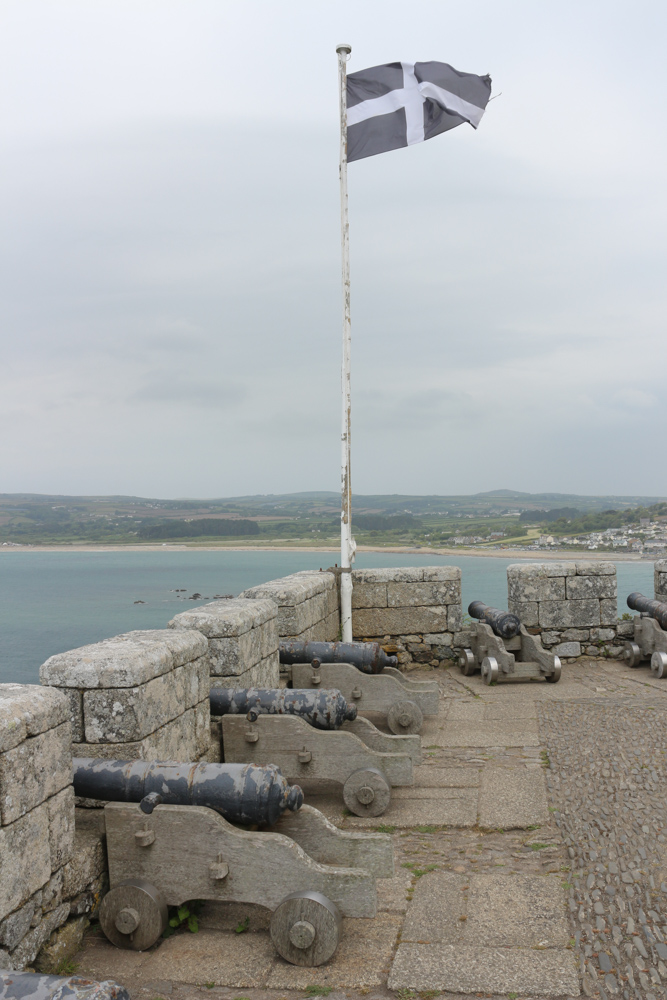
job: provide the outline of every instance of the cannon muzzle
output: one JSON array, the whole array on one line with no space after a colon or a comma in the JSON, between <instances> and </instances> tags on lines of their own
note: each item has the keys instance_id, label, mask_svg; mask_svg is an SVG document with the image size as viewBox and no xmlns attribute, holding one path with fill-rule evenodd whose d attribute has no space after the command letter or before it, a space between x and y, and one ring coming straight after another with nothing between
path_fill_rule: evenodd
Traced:
<instances>
[{"instance_id":1,"label":"cannon muzzle","mask_svg":"<svg viewBox=\"0 0 667 1000\"><path fill-rule=\"evenodd\" d=\"M357 715L356 705L349 705L340 692L334 689L267 689L253 688L237 690L227 688L215 687L210 690L211 715L242 714L289 714L299 716L315 728L323 730L338 730L346 720L354 720Z\"/></svg>"},{"instance_id":2,"label":"cannon muzzle","mask_svg":"<svg viewBox=\"0 0 667 1000\"><path fill-rule=\"evenodd\" d=\"M667 630L667 603L657 601L648 598L638 592L633 592L627 598L627 604L630 609L638 611L655 619L660 624L661 628Z\"/></svg>"},{"instance_id":3,"label":"cannon muzzle","mask_svg":"<svg viewBox=\"0 0 667 1000\"><path fill-rule=\"evenodd\" d=\"M250 764L187 763L128 761L76 757L73 761L74 789L76 795L100 800L139 802L144 812L150 813L156 805L165 804L206 806L218 812L231 823L259 825L273 825L287 809L297 811L303 803L303 792L298 785L290 786L278 767L271 765L261 767Z\"/></svg>"},{"instance_id":4,"label":"cannon muzzle","mask_svg":"<svg viewBox=\"0 0 667 1000\"><path fill-rule=\"evenodd\" d=\"M520 620L515 614L488 606L481 601L473 601L468 608L468 614L490 626L495 635L505 640L510 639L519 634L521 626Z\"/></svg>"},{"instance_id":5,"label":"cannon muzzle","mask_svg":"<svg viewBox=\"0 0 667 1000\"><path fill-rule=\"evenodd\" d=\"M284 664L309 663L316 659L321 663L350 663L363 672L369 674L379 674L385 667L398 665L397 657L386 653L378 643L348 642L317 642L287 641L279 643L280 661Z\"/></svg>"}]
</instances>

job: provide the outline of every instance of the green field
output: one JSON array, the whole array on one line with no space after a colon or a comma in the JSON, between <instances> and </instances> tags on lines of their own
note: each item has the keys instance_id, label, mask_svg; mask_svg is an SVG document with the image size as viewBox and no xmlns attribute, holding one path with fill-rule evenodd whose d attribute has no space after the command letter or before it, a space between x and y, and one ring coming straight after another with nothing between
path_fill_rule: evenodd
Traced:
<instances>
[{"instance_id":1,"label":"green field","mask_svg":"<svg viewBox=\"0 0 667 1000\"><path fill-rule=\"evenodd\" d=\"M26 494L0 494L0 542L37 545L100 544L153 544L164 541L200 545L337 545L339 538L339 495L322 492L196 500L167 500L120 496L79 497ZM546 531L555 536L579 533L638 522L641 517L667 514L663 498L635 496L583 496L564 494L532 494L503 490L466 496L357 495L353 502L353 531L358 544L376 546L452 546L460 538L475 540L463 543L478 546L529 544L535 536Z\"/></svg>"}]
</instances>

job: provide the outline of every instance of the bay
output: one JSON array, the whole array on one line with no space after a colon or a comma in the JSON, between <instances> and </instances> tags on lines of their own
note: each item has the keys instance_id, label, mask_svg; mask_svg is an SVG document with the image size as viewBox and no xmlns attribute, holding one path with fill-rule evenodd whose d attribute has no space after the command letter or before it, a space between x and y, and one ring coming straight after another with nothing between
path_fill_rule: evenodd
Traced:
<instances>
[{"instance_id":1,"label":"bay","mask_svg":"<svg viewBox=\"0 0 667 1000\"><path fill-rule=\"evenodd\" d=\"M243 589L304 569L326 568L336 561L336 553L311 551L246 551L189 549L157 551L22 551L0 553L0 682L38 683L39 667L50 655L132 630L163 628L175 614L211 600L214 595L239 594ZM479 599L498 607L507 606L506 566L516 560L474 556L447 556L362 552L357 555L355 568L439 565L455 565L461 567L464 611L472 600ZM653 597L653 564L644 562L618 562L619 614L626 610L625 597L634 589ZM186 600L194 592L202 595L201 600Z\"/></svg>"}]
</instances>

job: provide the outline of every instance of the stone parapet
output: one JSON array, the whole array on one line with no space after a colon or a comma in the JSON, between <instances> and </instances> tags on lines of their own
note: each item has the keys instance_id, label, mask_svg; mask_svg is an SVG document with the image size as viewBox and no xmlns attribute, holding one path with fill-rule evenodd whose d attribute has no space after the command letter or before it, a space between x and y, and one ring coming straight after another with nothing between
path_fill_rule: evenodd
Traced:
<instances>
[{"instance_id":1,"label":"stone parapet","mask_svg":"<svg viewBox=\"0 0 667 1000\"><path fill-rule=\"evenodd\" d=\"M655 561L654 568L654 599L658 600L662 602L667 602L667 559Z\"/></svg>"},{"instance_id":2,"label":"stone parapet","mask_svg":"<svg viewBox=\"0 0 667 1000\"><path fill-rule=\"evenodd\" d=\"M461 586L461 572L458 567L445 566L441 567L407 567L380 569L353 570L352 619L353 635L356 640L378 641L389 651L396 652L401 666L408 669L411 664L451 662L460 644L462 625Z\"/></svg>"},{"instance_id":3,"label":"stone parapet","mask_svg":"<svg viewBox=\"0 0 667 1000\"><path fill-rule=\"evenodd\" d=\"M54 930L67 920L71 908L63 892L64 870L73 855L74 821L74 797L72 783L71 732L68 697L58 690L35 685L0 684L0 968L20 970L33 963L40 949Z\"/></svg>"},{"instance_id":4,"label":"stone parapet","mask_svg":"<svg viewBox=\"0 0 667 1000\"><path fill-rule=\"evenodd\" d=\"M132 632L53 656L39 669L42 683L57 687L68 696L75 755L132 759L165 759L196 760L206 753L210 713L208 706L209 677L208 640L198 631L165 629Z\"/></svg>"},{"instance_id":5,"label":"stone parapet","mask_svg":"<svg viewBox=\"0 0 667 1000\"><path fill-rule=\"evenodd\" d=\"M244 598L269 600L275 603L278 609L277 618L279 639L299 639L303 641L335 641L338 637L340 622L338 589L335 573L321 571L302 571L246 590L240 596Z\"/></svg>"},{"instance_id":6,"label":"stone parapet","mask_svg":"<svg viewBox=\"0 0 667 1000\"><path fill-rule=\"evenodd\" d=\"M627 623L618 621L616 566L610 561L583 561L555 562L510 564L507 569L508 609L518 615L525 627L534 634L540 634L543 645L563 658L573 659L583 654L590 656L618 656L622 651L622 642L626 639Z\"/></svg>"},{"instance_id":7,"label":"stone parapet","mask_svg":"<svg viewBox=\"0 0 667 1000\"><path fill-rule=\"evenodd\" d=\"M195 630L205 636L208 643L207 661L211 685L223 685L237 689L252 686L276 687L279 681L278 634L278 606L270 599L240 599L219 600L178 615L168 623L171 630Z\"/></svg>"}]
</instances>

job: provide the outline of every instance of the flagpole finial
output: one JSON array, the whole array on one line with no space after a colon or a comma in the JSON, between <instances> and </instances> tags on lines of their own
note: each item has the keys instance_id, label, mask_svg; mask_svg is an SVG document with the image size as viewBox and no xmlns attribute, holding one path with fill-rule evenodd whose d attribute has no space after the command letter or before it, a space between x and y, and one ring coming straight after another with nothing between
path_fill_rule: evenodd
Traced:
<instances>
[{"instance_id":1,"label":"flagpole finial","mask_svg":"<svg viewBox=\"0 0 667 1000\"><path fill-rule=\"evenodd\" d=\"M336 52L339 54L344 54L349 56L351 53L351 45L346 43L342 43L336 46Z\"/></svg>"}]
</instances>

